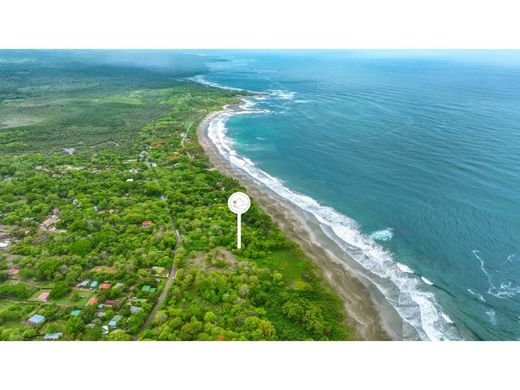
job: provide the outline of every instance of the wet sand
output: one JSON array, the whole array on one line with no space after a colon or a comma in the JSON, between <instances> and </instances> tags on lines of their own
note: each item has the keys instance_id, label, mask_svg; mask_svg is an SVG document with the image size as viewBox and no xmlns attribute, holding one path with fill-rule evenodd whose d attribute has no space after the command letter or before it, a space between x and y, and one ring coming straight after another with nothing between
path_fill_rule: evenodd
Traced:
<instances>
[{"instance_id":1,"label":"wet sand","mask_svg":"<svg viewBox=\"0 0 520 390\"><path fill-rule=\"evenodd\" d=\"M334 246L330 240L321 230L316 220L260 183L255 183L254 179L234 166L222 156L207 135L207 130L211 120L223 113L232 111L237 109L235 105L226 107L221 111L211 113L202 121L197 130L198 140L213 166L225 175L236 178L248 193L285 233L289 239L299 244L304 252L322 271L324 276L343 301L349 323L357 332L356 339L361 340L383 340L400 339L399 335L394 331L395 327L388 323L383 322L366 285L349 270L343 258L347 256L343 251L341 254L334 250Z\"/></svg>"}]
</instances>

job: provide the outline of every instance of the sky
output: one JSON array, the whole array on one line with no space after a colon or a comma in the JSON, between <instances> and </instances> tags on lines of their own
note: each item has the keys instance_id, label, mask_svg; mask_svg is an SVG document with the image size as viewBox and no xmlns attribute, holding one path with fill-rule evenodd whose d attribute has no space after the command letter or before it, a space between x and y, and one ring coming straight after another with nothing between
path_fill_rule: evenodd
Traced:
<instances>
[{"instance_id":1,"label":"sky","mask_svg":"<svg viewBox=\"0 0 520 390\"><path fill-rule=\"evenodd\" d=\"M160 0L139 1L135 0L75 0L72 7L70 0L3 0L0 6L0 47L9 48L253 48L520 48L520 25L517 19L519 8L518 1L510 0L367 0L359 1L337 0L264 0L260 1L222 0L217 1L201 0L180 1Z\"/></svg>"}]
</instances>

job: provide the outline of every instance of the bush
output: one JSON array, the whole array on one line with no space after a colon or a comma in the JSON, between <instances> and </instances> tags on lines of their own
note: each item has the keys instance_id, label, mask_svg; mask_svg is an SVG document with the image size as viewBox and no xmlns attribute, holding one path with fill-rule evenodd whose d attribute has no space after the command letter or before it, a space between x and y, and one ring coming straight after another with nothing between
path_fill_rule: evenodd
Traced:
<instances>
[{"instance_id":1,"label":"bush","mask_svg":"<svg viewBox=\"0 0 520 390\"><path fill-rule=\"evenodd\" d=\"M67 295L71 290L67 283L62 281L63 282L56 282L54 286L51 291L50 296L53 299L59 299Z\"/></svg>"},{"instance_id":2,"label":"bush","mask_svg":"<svg viewBox=\"0 0 520 390\"><path fill-rule=\"evenodd\" d=\"M24 285L20 284L15 285L0 285L0 298L13 298L26 299L30 297L32 293L31 290Z\"/></svg>"}]
</instances>

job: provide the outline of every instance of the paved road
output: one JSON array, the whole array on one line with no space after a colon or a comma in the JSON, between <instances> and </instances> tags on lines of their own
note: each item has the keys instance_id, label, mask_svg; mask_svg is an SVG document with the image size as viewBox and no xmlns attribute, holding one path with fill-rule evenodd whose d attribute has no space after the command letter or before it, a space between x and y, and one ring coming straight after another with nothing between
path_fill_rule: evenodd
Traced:
<instances>
[{"instance_id":1,"label":"paved road","mask_svg":"<svg viewBox=\"0 0 520 390\"><path fill-rule=\"evenodd\" d=\"M157 302L140 330L136 336L134 336L134 340L137 340L144 330L150 325L159 309L167 296L169 290L175 278L177 270L173 261L178 248L181 241L181 237L178 231L175 227L173 214L170 208L166 196L161 198L167 205L171 220L171 226L176 235L176 241L173 252L172 265L168 279L160 295ZM191 122L187 128L181 140L181 146L183 146L186 139L193 124L200 120L204 115ZM147 156L146 158L147 166L151 169L154 175L154 180L159 187L162 187L156 175L153 165L149 161ZM190 159L193 157L187 152Z\"/></svg>"},{"instance_id":2,"label":"paved road","mask_svg":"<svg viewBox=\"0 0 520 390\"><path fill-rule=\"evenodd\" d=\"M176 240L173 250L172 263L169 276L165 285L155 305L137 335L134 336L134 340L137 340L144 330L150 325L159 309L167 296L169 289L173 282L177 272L174 262L175 256L181 240L180 232L176 229L175 225L173 212L169 206L168 199L164 195L160 197L165 203L169 213L171 220L171 227L174 232L175 230ZM149 161L147 156L146 161L147 165L152 171L154 176L154 180L160 189L162 186L158 179L153 165Z\"/></svg>"},{"instance_id":3,"label":"paved road","mask_svg":"<svg viewBox=\"0 0 520 390\"><path fill-rule=\"evenodd\" d=\"M200 116L196 119L191 122L187 127L187 129L183 136L181 140L181 147L184 146L184 143L188 135L190 130L194 123L202 119L205 115L204 113L202 116Z\"/></svg>"},{"instance_id":4,"label":"paved road","mask_svg":"<svg viewBox=\"0 0 520 390\"><path fill-rule=\"evenodd\" d=\"M175 257L176 252L181 239L179 232L175 230L176 237L176 241L174 249L173 254L172 264L169 276L165 285L156 303L147 319L139 332L134 338L136 341L142 333L150 324L153 320L157 312L161 306L164 301L173 282L176 275L177 270L175 266L173 261Z\"/></svg>"}]
</instances>

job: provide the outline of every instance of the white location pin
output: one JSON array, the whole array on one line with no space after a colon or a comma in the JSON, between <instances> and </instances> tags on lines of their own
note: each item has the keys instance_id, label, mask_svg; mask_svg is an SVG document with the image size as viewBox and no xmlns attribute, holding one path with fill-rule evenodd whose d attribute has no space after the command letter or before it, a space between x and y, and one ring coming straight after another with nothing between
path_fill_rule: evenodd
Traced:
<instances>
[{"instance_id":1,"label":"white location pin","mask_svg":"<svg viewBox=\"0 0 520 390\"><path fill-rule=\"evenodd\" d=\"M249 196L242 192L235 192L229 197L228 202L228 206L231 211L237 215L237 249L241 249L241 215L249 210L251 202Z\"/></svg>"}]
</instances>

